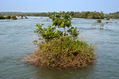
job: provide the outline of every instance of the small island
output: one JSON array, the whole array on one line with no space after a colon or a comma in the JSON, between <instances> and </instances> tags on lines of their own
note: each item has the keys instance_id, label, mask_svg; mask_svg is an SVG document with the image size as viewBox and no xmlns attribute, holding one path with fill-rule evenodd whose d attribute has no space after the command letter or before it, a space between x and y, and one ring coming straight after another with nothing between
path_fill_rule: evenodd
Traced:
<instances>
[{"instance_id":1,"label":"small island","mask_svg":"<svg viewBox=\"0 0 119 79\"><path fill-rule=\"evenodd\" d=\"M40 67L55 68L61 69L62 68L81 68L85 67L89 64L94 62L95 60L95 49L94 45L90 44L89 45L86 41L82 41L78 39L79 32L77 28L72 26L72 17L68 14L66 13L62 15L57 13L54 16L53 14L51 18L52 20L52 25L45 28L43 24L36 24L37 28L34 32L38 34L40 40L41 38L42 40L42 42L39 42L39 40L35 40L34 43L39 48L35 52L31 54L26 57L26 61L29 63ZM59 29L64 29L63 31Z\"/></svg>"}]
</instances>

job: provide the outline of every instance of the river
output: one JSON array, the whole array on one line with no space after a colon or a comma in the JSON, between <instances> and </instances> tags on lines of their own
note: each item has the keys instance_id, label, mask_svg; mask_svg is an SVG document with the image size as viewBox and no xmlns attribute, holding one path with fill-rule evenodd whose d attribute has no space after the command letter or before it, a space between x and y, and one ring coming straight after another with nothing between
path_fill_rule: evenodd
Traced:
<instances>
[{"instance_id":1,"label":"river","mask_svg":"<svg viewBox=\"0 0 119 79\"><path fill-rule=\"evenodd\" d=\"M119 20L115 20L115 19L108 21L111 23L105 24L106 20L103 20L104 25L104 29L102 30L100 30L100 24L95 24L96 20L90 19L73 18L72 23L73 26L77 26L80 31L80 34L79 39L86 40L87 42L95 44L96 48L96 59L97 59L95 63L88 66L88 67L81 69L72 70L68 69L64 70L51 70L46 68L42 68L36 67L32 65L28 64L23 61L23 59L26 55L32 53L34 50L35 52L36 47L32 42L34 41L33 40L37 39L37 33L36 35L33 31L36 29L35 24L40 23L42 23L46 25L50 25L51 24L51 20L46 17L29 17L29 19L9 20L0 20L0 79L119 79Z\"/></svg>"}]
</instances>

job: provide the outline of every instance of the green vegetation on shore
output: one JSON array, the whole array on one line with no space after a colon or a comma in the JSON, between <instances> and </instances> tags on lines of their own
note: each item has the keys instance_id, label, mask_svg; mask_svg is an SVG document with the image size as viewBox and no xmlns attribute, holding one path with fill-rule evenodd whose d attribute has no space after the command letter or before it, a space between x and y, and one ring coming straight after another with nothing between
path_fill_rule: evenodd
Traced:
<instances>
[{"instance_id":1,"label":"green vegetation on shore","mask_svg":"<svg viewBox=\"0 0 119 79\"><path fill-rule=\"evenodd\" d=\"M98 12L94 11L94 12L89 11L81 12L77 12L69 11L71 12L66 12L62 11L64 12L47 12L35 13L31 13L17 12L0 12L0 16L45 16L43 17L47 16L45 17L50 17L55 14L58 13L62 14L61 15L66 13L70 15L74 18L81 18L94 19L102 19L106 18L111 19L109 18L115 19L119 19L119 12L112 13L106 14L102 12Z\"/></svg>"},{"instance_id":2,"label":"green vegetation on shore","mask_svg":"<svg viewBox=\"0 0 119 79\"><path fill-rule=\"evenodd\" d=\"M11 16L11 19L16 20L17 20L17 17L15 16Z\"/></svg>"},{"instance_id":3,"label":"green vegetation on shore","mask_svg":"<svg viewBox=\"0 0 119 79\"><path fill-rule=\"evenodd\" d=\"M8 19L17 20L17 17L15 16L0 16L0 19Z\"/></svg>"},{"instance_id":4,"label":"green vegetation on shore","mask_svg":"<svg viewBox=\"0 0 119 79\"><path fill-rule=\"evenodd\" d=\"M43 24L36 24L37 28L34 32L38 34L40 40L41 38L44 40L41 42L39 42L39 40L35 40L34 43L38 46L38 50L37 50L32 54L27 56L26 61L32 64L43 67L54 68L79 68L86 67L89 63L93 63L95 59L94 50L94 46L90 44L87 44L87 42L79 40L78 41L79 30L78 32L77 27L72 27L71 22L72 19L70 15L66 13L66 14L63 15L59 14L55 13L57 14L52 15L51 20L52 18L52 26L44 27L43 28ZM64 31L63 31L59 29L62 29L63 27Z\"/></svg>"},{"instance_id":5,"label":"green vegetation on shore","mask_svg":"<svg viewBox=\"0 0 119 79\"><path fill-rule=\"evenodd\" d=\"M101 23L103 21L101 19L97 19L96 21L97 23Z\"/></svg>"},{"instance_id":6,"label":"green vegetation on shore","mask_svg":"<svg viewBox=\"0 0 119 79\"><path fill-rule=\"evenodd\" d=\"M5 16L0 16L1 21L3 19L10 19L14 20L21 19L28 19L27 16L18 16L12 15L9 15Z\"/></svg>"},{"instance_id":7,"label":"green vegetation on shore","mask_svg":"<svg viewBox=\"0 0 119 79\"><path fill-rule=\"evenodd\" d=\"M119 12L114 12L116 13L110 13L109 16L114 19L119 19Z\"/></svg>"}]
</instances>

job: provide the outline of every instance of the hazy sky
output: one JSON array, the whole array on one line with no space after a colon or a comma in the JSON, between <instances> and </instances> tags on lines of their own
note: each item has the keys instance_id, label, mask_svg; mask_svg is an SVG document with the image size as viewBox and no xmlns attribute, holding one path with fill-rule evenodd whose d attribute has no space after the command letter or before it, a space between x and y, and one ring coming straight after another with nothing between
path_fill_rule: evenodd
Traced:
<instances>
[{"instance_id":1,"label":"hazy sky","mask_svg":"<svg viewBox=\"0 0 119 79\"><path fill-rule=\"evenodd\" d=\"M119 11L119 0L0 0L0 13L1 11L5 11L9 12L7 11L18 12L44 12L59 11L104 11L106 13Z\"/></svg>"}]
</instances>

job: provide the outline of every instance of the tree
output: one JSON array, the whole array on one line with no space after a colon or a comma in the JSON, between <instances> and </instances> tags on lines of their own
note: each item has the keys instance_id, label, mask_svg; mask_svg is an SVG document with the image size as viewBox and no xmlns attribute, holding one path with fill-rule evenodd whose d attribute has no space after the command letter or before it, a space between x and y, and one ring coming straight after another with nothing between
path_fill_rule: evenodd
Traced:
<instances>
[{"instance_id":1,"label":"tree","mask_svg":"<svg viewBox=\"0 0 119 79\"><path fill-rule=\"evenodd\" d=\"M49 41L53 39L54 38L58 38L63 35L63 32L59 30L55 31L56 30L56 26L48 26L47 28L43 28L43 24L36 24L37 28L34 32L39 34L39 38L40 36L46 40L44 41ZM40 37L39 39L41 39Z\"/></svg>"},{"instance_id":2,"label":"tree","mask_svg":"<svg viewBox=\"0 0 119 79\"><path fill-rule=\"evenodd\" d=\"M66 35L66 27L69 27L67 28L71 27L71 21L72 19L70 15L66 14L62 16L60 14L56 14L52 16L53 25L52 23L52 25L57 26L63 28L64 28L64 35Z\"/></svg>"},{"instance_id":3,"label":"tree","mask_svg":"<svg viewBox=\"0 0 119 79\"><path fill-rule=\"evenodd\" d=\"M71 36L74 38L78 38L77 37L79 34L79 30L78 32L76 26L75 28L70 26L73 26L71 25L72 19L70 15L66 14L65 15L63 14L64 15L56 14L51 17L52 19L52 26L48 26L47 28L43 28L43 24L39 24L35 25L37 26L37 29L33 32L40 34L38 35L45 39L45 41L49 41L55 38L59 38L61 36L68 36L66 35ZM56 30L56 28L64 28L64 31ZM66 29L67 26L67 31Z\"/></svg>"},{"instance_id":4,"label":"tree","mask_svg":"<svg viewBox=\"0 0 119 79\"><path fill-rule=\"evenodd\" d=\"M51 68L80 68L85 67L90 63L94 62L94 56L95 58L94 51L94 47L91 45L90 45L84 41L79 41L81 40L76 39L78 35L79 35L79 32L78 32L76 27L71 27L71 16L67 14L63 15L65 14L59 15L60 14L55 14L52 18L52 22L53 22L52 26L44 27L43 28L43 24L37 24L37 30L36 28L35 33L38 33L39 37L41 37L45 39L45 41L41 42L34 41L37 46L38 46L38 50L36 51L31 55L27 57L27 61L32 64L39 66ZM64 31L60 31L59 27L60 28L64 28ZM74 37L75 39L73 39Z\"/></svg>"}]
</instances>

